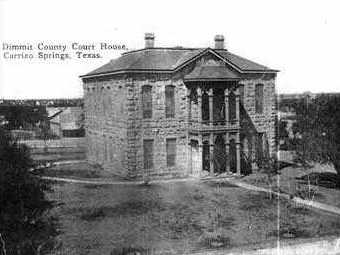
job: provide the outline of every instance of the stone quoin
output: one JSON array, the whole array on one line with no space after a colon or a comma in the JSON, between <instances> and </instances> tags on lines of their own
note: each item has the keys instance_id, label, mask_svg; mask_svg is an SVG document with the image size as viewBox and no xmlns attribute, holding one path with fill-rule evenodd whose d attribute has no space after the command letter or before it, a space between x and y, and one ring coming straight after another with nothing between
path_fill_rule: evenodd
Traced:
<instances>
[{"instance_id":1,"label":"stone quoin","mask_svg":"<svg viewBox=\"0 0 340 255\"><path fill-rule=\"evenodd\" d=\"M102 165L103 168L121 176L133 178L149 178L214 175L224 173L246 174L256 169L256 159L265 156L275 155L276 151L275 129L276 113L275 80L278 71L264 66L231 53L225 48L224 35L215 35L215 46L211 48L185 48L181 47L165 48L155 47L155 37L153 33L145 33L145 48L124 53L118 58L81 77L83 82L86 135L88 143L87 157L90 162Z\"/></svg>"}]
</instances>

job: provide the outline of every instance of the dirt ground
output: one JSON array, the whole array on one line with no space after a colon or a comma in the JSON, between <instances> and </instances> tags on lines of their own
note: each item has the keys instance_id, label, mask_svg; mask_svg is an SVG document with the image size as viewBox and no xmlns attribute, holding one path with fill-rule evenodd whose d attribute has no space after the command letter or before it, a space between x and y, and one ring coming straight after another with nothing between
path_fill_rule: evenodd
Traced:
<instances>
[{"instance_id":1,"label":"dirt ground","mask_svg":"<svg viewBox=\"0 0 340 255\"><path fill-rule=\"evenodd\" d=\"M53 184L53 190L47 195L60 204L51 212L59 218L61 234L58 239L61 245L54 254L127 254L132 251L137 251L141 254L177 254L214 249L231 249L237 247L260 247L275 243L278 237L283 240L300 239L340 234L340 217L330 215L300 207L294 207L286 201L269 198L267 194L248 191L225 182L208 181L204 182L178 182L146 185L94 185L58 183Z\"/></svg>"},{"instance_id":2,"label":"dirt ground","mask_svg":"<svg viewBox=\"0 0 340 255\"><path fill-rule=\"evenodd\" d=\"M273 177L272 184L272 189L279 189L283 192L301 197L307 199L319 202L338 207L340 207L340 188L336 182L336 173L332 166L319 164L315 164L309 168L305 168L294 166L294 165L286 167L280 170L280 175ZM266 175L257 173L245 177L240 180L262 187L269 187Z\"/></svg>"}]
</instances>

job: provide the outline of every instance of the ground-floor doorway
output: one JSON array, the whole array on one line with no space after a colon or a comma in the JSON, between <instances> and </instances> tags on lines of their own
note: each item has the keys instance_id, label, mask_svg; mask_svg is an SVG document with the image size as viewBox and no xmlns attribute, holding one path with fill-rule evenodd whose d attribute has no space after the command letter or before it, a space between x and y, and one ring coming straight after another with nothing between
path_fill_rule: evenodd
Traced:
<instances>
[{"instance_id":1,"label":"ground-floor doorway","mask_svg":"<svg viewBox=\"0 0 340 255\"><path fill-rule=\"evenodd\" d=\"M190 141L191 157L191 165L192 169L191 174L194 176L199 176L201 171L200 160L199 146L198 141L194 140L192 140Z\"/></svg>"},{"instance_id":2,"label":"ground-floor doorway","mask_svg":"<svg viewBox=\"0 0 340 255\"><path fill-rule=\"evenodd\" d=\"M213 153L214 171L216 173L222 173L226 171L226 166L228 158L227 158L225 141L222 135L217 135L215 141Z\"/></svg>"}]
</instances>

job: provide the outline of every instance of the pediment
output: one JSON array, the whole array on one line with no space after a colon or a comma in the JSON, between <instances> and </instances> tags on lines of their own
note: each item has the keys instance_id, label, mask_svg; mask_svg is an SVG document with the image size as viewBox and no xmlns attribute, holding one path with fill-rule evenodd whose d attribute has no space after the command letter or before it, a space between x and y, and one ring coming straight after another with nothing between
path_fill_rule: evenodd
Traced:
<instances>
[{"instance_id":1,"label":"pediment","mask_svg":"<svg viewBox=\"0 0 340 255\"><path fill-rule=\"evenodd\" d=\"M190 64L192 66L184 77L185 80L236 80L240 79L240 75L238 71L216 55L209 51L202 55Z\"/></svg>"}]
</instances>

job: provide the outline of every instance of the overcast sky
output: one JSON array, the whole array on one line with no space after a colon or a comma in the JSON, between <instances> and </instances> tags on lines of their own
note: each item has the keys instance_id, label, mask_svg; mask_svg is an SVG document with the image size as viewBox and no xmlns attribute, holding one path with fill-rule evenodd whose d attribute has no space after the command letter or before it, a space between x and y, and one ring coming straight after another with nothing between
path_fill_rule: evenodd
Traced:
<instances>
[{"instance_id":1,"label":"overcast sky","mask_svg":"<svg viewBox=\"0 0 340 255\"><path fill-rule=\"evenodd\" d=\"M156 36L156 46L212 47L214 34L223 34L226 39L226 47L232 52L280 71L277 80L278 92L293 93L308 91L315 92L340 92L340 81L338 72L340 56L340 28L339 1L287 0L231 0L187 1L181 0L159 1L132 1L128 0L114 1L83 1L60 0L56 1L22 0L0 0L0 37L2 42L18 43L47 41L55 44L75 42L86 43L104 42L120 44L125 44L131 49L144 48L144 40L143 36L145 32L154 32ZM90 71L111 59L120 55L121 51L105 51L102 59L55 61L10 61L0 58L0 98L37 98L78 97L82 95L82 87L78 76Z\"/></svg>"}]
</instances>

